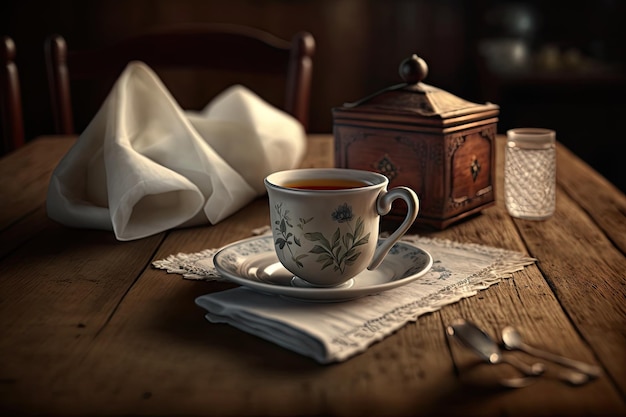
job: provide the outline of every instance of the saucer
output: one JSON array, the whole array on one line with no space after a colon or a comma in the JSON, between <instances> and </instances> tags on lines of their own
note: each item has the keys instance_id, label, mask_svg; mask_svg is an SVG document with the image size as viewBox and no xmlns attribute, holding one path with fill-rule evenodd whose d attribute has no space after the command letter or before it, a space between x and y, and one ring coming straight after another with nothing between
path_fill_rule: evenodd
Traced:
<instances>
[{"instance_id":1,"label":"saucer","mask_svg":"<svg viewBox=\"0 0 626 417\"><path fill-rule=\"evenodd\" d=\"M432 255L408 242L399 242L394 245L377 269L363 271L345 284L334 287L319 287L309 286L290 272L280 263L274 249L273 236L264 236L245 239L225 246L216 253L213 260L215 267L220 274L233 282L262 293L307 301L322 302L339 302L377 294L387 290L405 285L421 277L431 269L433 262Z\"/></svg>"}]
</instances>

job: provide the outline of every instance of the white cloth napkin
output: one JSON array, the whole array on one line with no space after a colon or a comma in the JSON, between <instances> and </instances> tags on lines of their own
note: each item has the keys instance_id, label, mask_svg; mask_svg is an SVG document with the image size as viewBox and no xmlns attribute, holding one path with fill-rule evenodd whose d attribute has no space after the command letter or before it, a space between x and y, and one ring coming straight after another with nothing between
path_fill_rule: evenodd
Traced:
<instances>
[{"instance_id":1,"label":"white cloth napkin","mask_svg":"<svg viewBox=\"0 0 626 417\"><path fill-rule=\"evenodd\" d=\"M196 299L196 304L206 310L206 319L213 323L225 323L311 358L322 364L343 361L365 350L372 344L383 339L411 321L415 321L420 315L437 310L446 305L474 295L479 291L496 283L536 261L521 253L475 244L463 244L445 240L409 235L401 239L415 244L430 253L434 260L432 269L424 276L406 285L376 295L345 302L333 303L301 302L261 293L242 287L204 295ZM179 274L188 279L222 280L213 265L214 248L193 254L177 254L153 263L155 267Z\"/></svg>"},{"instance_id":2,"label":"white cloth napkin","mask_svg":"<svg viewBox=\"0 0 626 417\"><path fill-rule=\"evenodd\" d=\"M183 111L155 73L143 63L135 61L129 64L119 78L97 114L53 172L48 191L47 210L50 218L68 226L112 230L121 241L143 238L171 228L219 222L264 193L263 178L271 172L297 167L303 158L306 147L306 133L297 119L265 102L246 87L239 85L232 86L210 102L202 112Z\"/></svg>"}]
</instances>

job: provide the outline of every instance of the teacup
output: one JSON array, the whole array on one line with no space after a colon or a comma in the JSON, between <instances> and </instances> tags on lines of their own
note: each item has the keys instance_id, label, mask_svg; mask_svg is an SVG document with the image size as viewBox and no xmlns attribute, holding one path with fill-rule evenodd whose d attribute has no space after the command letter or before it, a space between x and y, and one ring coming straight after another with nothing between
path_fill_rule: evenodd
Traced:
<instances>
[{"instance_id":1,"label":"teacup","mask_svg":"<svg viewBox=\"0 0 626 417\"><path fill-rule=\"evenodd\" d=\"M300 281L294 285L322 287L333 287L346 284L364 270L377 268L392 247L407 231L413 223L419 210L419 198L410 188L401 186L388 190L388 179L384 175L371 171L337 168L313 168L282 171L268 175L264 181L269 197L271 225L276 254L282 265ZM387 238L379 241L380 218L390 212L395 199L402 199L406 203L407 213L399 227Z\"/></svg>"}]
</instances>

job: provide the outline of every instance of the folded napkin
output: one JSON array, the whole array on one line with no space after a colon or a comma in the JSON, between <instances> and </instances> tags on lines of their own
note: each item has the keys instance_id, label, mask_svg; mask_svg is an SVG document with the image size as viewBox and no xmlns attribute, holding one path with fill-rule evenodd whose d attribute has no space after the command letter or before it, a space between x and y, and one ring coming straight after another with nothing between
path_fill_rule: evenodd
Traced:
<instances>
[{"instance_id":1,"label":"folded napkin","mask_svg":"<svg viewBox=\"0 0 626 417\"><path fill-rule=\"evenodd\" d=\"M68 226L112 230L120 241L139 239L171 228L219 222L264 193L263 178L271 172L298 167L303 157L306 146L306 134L301 124L292 116L268 104L248 89L240 85L232 86L210 102L201 112L183 111L155 73L142 62L131 62L118 79L97 114L54 171L48 188L47 209L50 218Z\"/></svg>"},{"instance_id":2,"label":"folded napkin","mask_svg":"<svg viewBox=\"0 0 626 417\"><path fill-rule=\"evenodd\" d=\"M312 358L322 364L343 361L365 350L371 345L396 331L408 322L414 321L422 314L435 311L446 305L456 302L496 283L536 261L521 253L475 244L463 244L445 240L409 235L401 239L412 243L430 253L434 260L433 267L425 276L405 285L376 295L339 303L324 303L304 302L259 293L244 287L240 287L198 297L195 304L206 310L206 319L213 323L226 323L298 353ZM169 273L177 273L188 279L221 280L212 262L216 250L212 249L193 254L177 254L153 263L156 268L166 269Z\"/></svg>"}]
</instances>

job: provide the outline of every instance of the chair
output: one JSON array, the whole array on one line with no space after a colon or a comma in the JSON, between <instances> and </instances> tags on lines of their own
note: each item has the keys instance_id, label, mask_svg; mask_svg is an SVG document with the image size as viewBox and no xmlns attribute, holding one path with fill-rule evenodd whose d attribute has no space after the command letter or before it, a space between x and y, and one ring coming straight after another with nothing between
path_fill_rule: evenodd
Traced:
<instances>
[{"instance_id":1,"label":"chair","mask_svg":"<svg viewBox=\"0 0 626 417\"><path fill-rule=\"evenodd\" d=\"M20 86L17 66L15 62L16 52L16 47L12 38L6 36L2 37L0 56L1 63L0 74L0 111L2 118L3 137L0 146L0 155L10 152L24 145L24 127Z\"/></svg>"},{"instance_id":2,"label":"chair","mask_svg":"<svg viewBox=\"0 0 626 417\"><path fill-rule=\"evenodd\" d=\"M90 50L69 50L64 38L58 34L48 37L45 42L45 55L55 128L59 134L75 134L75 125L70 84L76 80L94 79L108 76L107 92L128 63L133 60L143 61L160 75L160 69L206 69L244 76L252 74L265 74L281 77L281 86L284 90L284 102L275 104L297 118L307 130L315 39L309 32L298 32L289 42L266 32L250 27L222 24L210 24L166 28L125 39L111 46ZM237 79L241 83L256 92L255 87ZM187 90L200 88L195 84L187 85Z\"/></svg>"}]
</instances>

